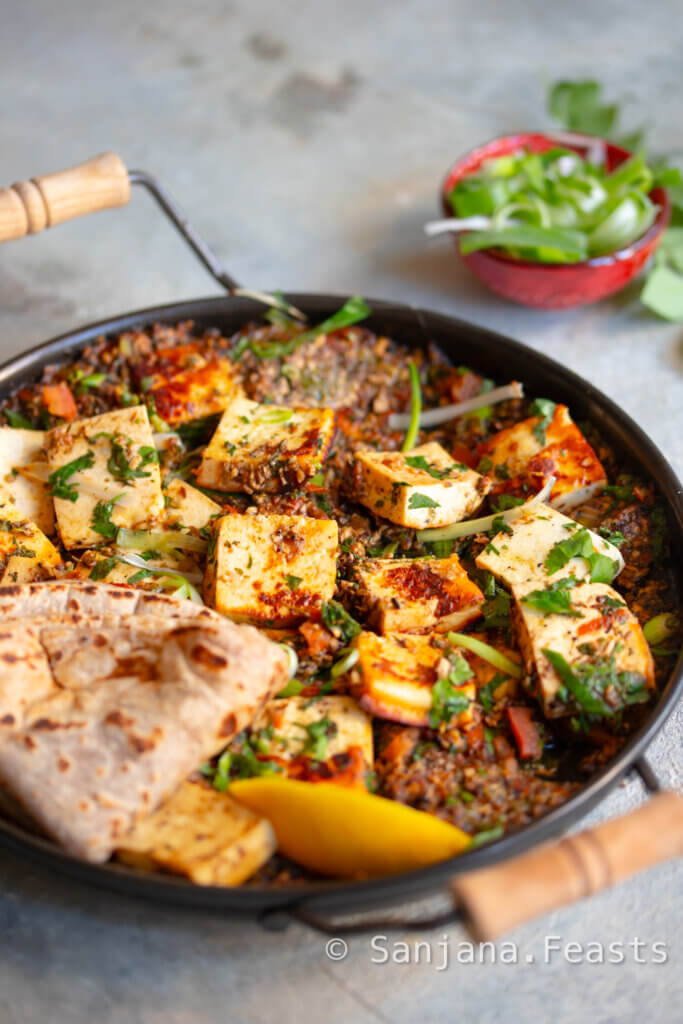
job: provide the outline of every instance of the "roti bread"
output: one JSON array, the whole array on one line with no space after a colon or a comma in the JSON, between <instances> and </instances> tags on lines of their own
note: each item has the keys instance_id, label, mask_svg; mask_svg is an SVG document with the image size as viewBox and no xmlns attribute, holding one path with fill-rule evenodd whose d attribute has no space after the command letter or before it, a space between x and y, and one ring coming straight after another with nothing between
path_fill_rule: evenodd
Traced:
<instances>
[{"instance_id":1,"label":"roti bread","mask_svg":"<svg viewBox=\"0 0 683 1024\"><path fill-rule=\"evenodd\" d=\"M284 651L252 627L237 625L193 603L104 584L69 582L0 587L0 731L0 782L46 833L77 855L94 862L105 861L133 825L154 810L203 761L219 752L250 722L267 700L287 683L288 660Z\"/></svg>"}]
</instances>

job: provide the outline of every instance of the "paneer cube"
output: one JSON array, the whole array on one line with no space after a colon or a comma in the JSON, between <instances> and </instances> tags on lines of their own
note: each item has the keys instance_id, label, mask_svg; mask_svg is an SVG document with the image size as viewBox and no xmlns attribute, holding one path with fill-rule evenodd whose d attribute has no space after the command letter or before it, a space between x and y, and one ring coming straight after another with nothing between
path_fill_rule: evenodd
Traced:
<instances>
[{"instance_id":1,"label":"paneer cube","mask_svg":"<svg viewBox=\"0 0 683 1024\"><path fill-rule=\"evenodd\" d=\"M564 564L550 570L546 563L551 552L561 544L570 544L577 538L590 537L593 553L606 557L614 563L614 577L624 566L623 557L614 545L556 510L542 503L534 505L508 524L509 532L499 532L475 560L477 567L489 571L502 583L511 586L533 580L540 585L572 575L581 581L590 579L592 570L589 561L583 556L571 556ZM556 556L553 561L560 562L562 558Z\"/></svg>"},{"instance_id":2,"label":"paneer cube","mask_svg":"<svg viewBox=\"0 0 683 1024\"><path fill-rule=\"evenodd\" d=\"M228 358L208 349L200 339L186 344L155 349L136 361L133 368L137 386L153 404L158 415L171 426L207 416L222 411L240 391L239 378L235 364Z\"/></svg>"},{"instance_id":3,"label":"paneer cube","mask_svg":"<svg viewBox=\"0 0 683 1024\"><path fill-rule=\"evenodd\" d=\"M356 594L364 607L369 625L383 633L390 633L456 629L475 619L481 612L484 596L463 568L456 554L443 559L371 559L356 566L356 576L359 585Z\"/></svg>"},{"instance_id":4,"label":"paneer cube","mask_svg":"<svg viewBox=\"0 0 683 1024\"><path fill-rule=\"evenodd\" d=\"M34 523L44 533L50 535L54 530L54 512L52 499L47 487L48 468L44 448L47 434L43 431L8 427L0 427L0 484L12 495L17 509L25 518Z\"/></svg>"},{"instance_id":5,"label":"paneer cube","mask_svg":"<svg viewBox=\"0 0 683 1024\"><path fill-rule=\"evenodd\" d=\"M614 713L629 702L628 697L638 690L651 690L654 686L654 666L649 647L638 621L615 590L608 585L599 583L581 583L569 589L572 616L539 610L524 601L537 588L534 582L515 584L511 589L515 599L514 616L520 646L528 673L537 681L539 698L547 716L552 717L588 710L565 684L545 652L549 650L563 658L567 666L581 676L587 690L605 706L605 714ZM620 673L634 674L619 680Z\"/></svg>"},{"instance_id":6,"label":"paneer cube","mask_svg":"<svg viewBox=\"0 0 683 1024\"><path fill-rule=\"evenodd\" d=\"M61 561L59 553L48 539L35 524L26 519L15 503L13 497L4 487L0 487L0 582L4 584L31 582L47 578L54 574L54 567L59 565Z\"/></svg>"},{"instance_id":7,"label":"paneer cube","mask_svg":"<svg viewBox=\"0 0 683 1024\"><path fill-rule=\"evenodd\" d=\"M446 526L469 516L477 509L491 486L491 481L451 458L442 446L435 442L429 442L407 453L366 451L356 452L355 473L355 498L377 515L399 525L417 529Z\"/></svg>"},{"instance_id":8,"label":"paneer cube","mask_svg":"<svg viewBox=\"0 0 683 1024\"><path fill-rule=\"evenodd\" d=\"M492 494L508 493L521 494L538 492L551 475L555 478L549 501L552 506L567 512L601 491L607 483L606 473L593 449L571 418L566 405L557 404L551 419L546 425L541 416L531 417L499 432L480 446L478 453L495 481Z\"/></svg>"},{"instance_id":9,"label":"paneer cube","mask_svg":"<svg viewBox=\"0 0 683 1024\"><path fill-rule=\"evenodd\" d=\"M376 716L408 725L427 726L433 702L433 688L441 674L447 674L449 667L443 656L443 651L426 636L403 634L381 636L368 632L361 632L357 641L359 656L357 667L358 683L355 690L360 706ZM471 704L476 694L476 685L473 678L457 688ZM470 706L455 717L453 725L465 725L472 720L472 711Z\"/></svg>"},{"instance_id":10,"label":"paneer cube","mask_svg":"<svg viewBox=\"0 0 683 1024\"><path fill-rule=\"evenodd\" d=\"M253 875L269 859L276 849L275 834L269 822L235 801L228 795L200 782L185 781L162 806L137 824L124 838L116 853L119 860L131 866L145 870L161 870L188 877L194 884L225 886L239 885Z\"/></svg>"},{"instance_id":11,"label":"paneer cube","mask_svg":"<svg viewBox=\"0 0 683 1024\"><path fill-rule=\"evenodd\" d=\"M204 453L197 477L200 485L222 491L273 492L301 485L319 470L331 443L334 430L334 412L330 409L291 408L259 404L242 396L233 401L223 415L217 429Z\"/></svg>"},{"instance_id":12,"label":"paneer cube","mask_svg":"<svg viewBox=\"0 0 683 1024\"><path fill-rule=\"evenodd\" d=\"M149 528L164 512L158 458L145 406L136 406L74 421L50 431L47 440L50 490L53 495L59 534L66 549L91 546L102 543L108 538L93 527L106 518L117 527Z\"/></svg>"},{"instance_id":13,"label":"paneer cube","mask_svg":"<svg viewBox=\"0 0 683 1024\"><path fill-rule=\"evenodd\" d=\"M306 618L319 618L323 604L331 599L335 591L338 527L335 521L301 516L228 514L215 521L215 543L210 544L205 583L205 600L219 611L237 621L276 625L291 625Z\"/></svg>"},{"instance_id":14,"label":"paneer cube","mask_svg":"<svg viewBox=\"0 0 683 1024\"><path fill-rule=\"evenodd\" d=\"M314 701L304 697L280 698L270 701L252 723L251 732L258 739L258 752L283 763L288 777L305 778L311 773L307 762L324 762L326 780L365 786L365 774L372 769L374 761L372 720L351 696L324 696Z\"/></svg>"},{"instance_id":15,"label":"paneer cube","mask_svg":"<svg viewBox=\"0 0 683 1024\"><path fill-rule=\"evenodd\" d=\"M168 526L201 529L207 525L211 519L221 514L221 506L197 489L184 481L177 478L172 480L164 487L165 513L165 521Z\"/></svg>"}]
</instances>

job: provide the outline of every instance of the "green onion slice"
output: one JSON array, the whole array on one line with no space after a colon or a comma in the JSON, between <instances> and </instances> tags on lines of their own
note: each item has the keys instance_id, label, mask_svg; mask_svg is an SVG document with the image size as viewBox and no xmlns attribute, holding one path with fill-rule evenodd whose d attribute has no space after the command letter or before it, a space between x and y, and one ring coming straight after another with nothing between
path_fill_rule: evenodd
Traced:
<instances>
[{"instance_id":1,"label":"green onion slice","mask_svg":"<svg viewBox=\"0 0 683 1024\"><path fill-rule=\"evenodd\" d=\"M420 426L420 417L422 401L419 374L415 363L411 361L409 367L411 390L411 405L407 430L401 451L406 452L412 450L415 446Z\"/></svg>"},{"instance_id":2,"label":"green onion slice","mask_svg":"<svg viewBox=\"0 0 683 1024\"><path fill-rule=\"evenodd\" d=\"M474 637L462 633L448 632L448 640L454 644L470 651L511 677L518 679L524 675L524 670L522 666L512 660L490 645Z\"/></svg>"}]
</instances>

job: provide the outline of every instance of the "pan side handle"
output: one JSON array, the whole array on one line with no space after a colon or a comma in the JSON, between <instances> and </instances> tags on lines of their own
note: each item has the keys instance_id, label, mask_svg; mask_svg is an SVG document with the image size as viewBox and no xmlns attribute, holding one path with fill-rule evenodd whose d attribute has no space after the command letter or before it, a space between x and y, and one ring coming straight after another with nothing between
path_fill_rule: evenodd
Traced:
<instances>
[{"instance_id":1,"label":"pan side handle","mask_svg":"<svg viewBox=\"0 0 683 1024\"><path fill-rule=\"evenodd\" d=\"M473 937L479 941L493 940L520 924L562 906L584 899L648 867L683 854L683 797L672 791L664 791L656 795L646 804L624 816L554 842L547 843L528 853L498 865L455 877L451 883L451 890Z\"/></svg>"},{"instance_id":2,"label":"pan side handle","mask_svg":"<svg viewBox=\"0 0 683 1024\"><path fill-rule=\"evenodd\" d=\"M114 152L105 152L83 163L68 169L15 184L0 191L0 242L13 240L92 212L127 204L130 197L130 185L128 172L122 160Z\"/></svg>"}]
</instances>

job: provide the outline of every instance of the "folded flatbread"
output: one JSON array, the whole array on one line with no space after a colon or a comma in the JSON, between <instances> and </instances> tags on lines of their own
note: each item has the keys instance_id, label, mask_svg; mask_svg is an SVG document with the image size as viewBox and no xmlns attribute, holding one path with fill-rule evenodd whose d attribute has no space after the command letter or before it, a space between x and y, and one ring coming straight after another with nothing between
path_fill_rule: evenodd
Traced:
<instances>
[{"instance_id":1,"label":"folded flatbread","mask_svg":"<svg viewBox=\"0 0 683 1024\"><path fill-rule=\"evenodd\" d=\"M10 793L46 833L76 855L95 862L105 861L131 827L151 812L204 760L222 750L288 680L288 660L283 650L252 627L237 625L193 603L110 585L68 581L0 587L0 781L0 785Z\"/></svg>"}]
</instances>

